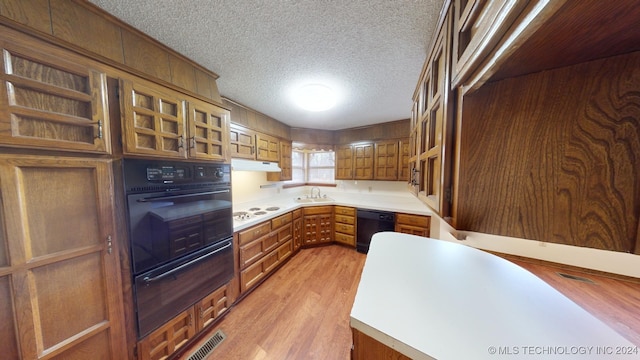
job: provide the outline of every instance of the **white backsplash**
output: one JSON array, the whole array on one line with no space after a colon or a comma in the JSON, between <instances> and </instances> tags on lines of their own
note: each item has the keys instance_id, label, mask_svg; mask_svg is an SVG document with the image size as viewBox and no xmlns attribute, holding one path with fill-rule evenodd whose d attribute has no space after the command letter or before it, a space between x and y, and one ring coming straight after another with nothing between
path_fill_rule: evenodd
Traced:
<instances>
[{"instance_id":1,"label":"white backsplash","mask_svg":"<svg viewBox=\"0 0 640 360\"><path fill-rule=\"evenodd\" d=\"M299 196L310 194L311 187L307 186L284 189L283 186L286 182L275 182L267 181L266 176L266 172L250 171L232 171L232 197L234 203L243 203L263 200L267 200L274 197L289 196L293 198ZM379 194L392 194L400 192L404 194L408 192L407 184L402 181L375 181L353 180L336 180L336 187L326 187L320 186L321 194L326 194L330 197L333 193L356 193Z\"/></svg>"}]
</instances>

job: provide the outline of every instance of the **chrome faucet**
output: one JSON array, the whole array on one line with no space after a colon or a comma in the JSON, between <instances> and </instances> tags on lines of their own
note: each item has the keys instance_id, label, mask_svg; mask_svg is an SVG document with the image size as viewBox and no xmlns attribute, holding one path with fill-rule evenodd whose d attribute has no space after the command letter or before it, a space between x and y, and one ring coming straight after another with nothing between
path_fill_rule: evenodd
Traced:
<instances>
[{"instance_id":1,"label":"chrome faucet","mask_svg":"<svg viewBox=\"0 0 640 360\"><path fill-rule=\"evenodd\" d=\"M319 187L315 186L313 187L312 187L310 192L311 196L311 198L320 198L321 196L321 192ZM314 196L314 190L317 190L317 196Z\"/></svg>"}]
</instances>

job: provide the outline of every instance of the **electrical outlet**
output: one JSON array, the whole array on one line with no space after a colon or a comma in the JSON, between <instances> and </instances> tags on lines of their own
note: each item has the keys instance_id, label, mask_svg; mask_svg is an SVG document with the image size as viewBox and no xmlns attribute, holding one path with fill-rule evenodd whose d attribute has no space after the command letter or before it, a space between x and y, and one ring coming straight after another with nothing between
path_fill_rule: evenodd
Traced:
<instances>
[{"instance_id":1,"label":"electrical outlet","mask_svg":"<svg viewBox=\"0 0 640 360\"><path fill-rule=\"evenodd\" d=\"M372 188L370 185L368 188L368 192L372 192Z\"/></svg>"},{"instance_id":2,"label":"electrical outlet","mask_svg":"<svg viewBox=\"0 0 640 360\"><path fill-rule=\"evenodd\" d=\"M545 247L547 246L546 242L540 241L539 240L538 245L541 247Z\"/></svg>"}]
</instances>

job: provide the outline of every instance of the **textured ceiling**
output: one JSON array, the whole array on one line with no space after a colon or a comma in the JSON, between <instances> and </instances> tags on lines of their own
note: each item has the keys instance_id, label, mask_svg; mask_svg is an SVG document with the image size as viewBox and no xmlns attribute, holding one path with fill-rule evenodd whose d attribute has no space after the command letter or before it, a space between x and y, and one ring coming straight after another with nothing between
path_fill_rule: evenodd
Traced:
<instances>
[{"instance_id":1,"label":"textured ceiling","mask_svg":"<svg viewBox=\"0 0 640 360\"><path fill-rule=\"evenodd\" d=\"M219 75L218 86L222 96L229 98L294 127L334 130L409 118L413 94L437 20L443 0L326 0L135 0L88 0L113 15ZM309 83L323 83L333 88L339 96L337 104L333 109L322 112L308 112L297 107L290 98L297 87Z\"/></svg>"}]
</instances>

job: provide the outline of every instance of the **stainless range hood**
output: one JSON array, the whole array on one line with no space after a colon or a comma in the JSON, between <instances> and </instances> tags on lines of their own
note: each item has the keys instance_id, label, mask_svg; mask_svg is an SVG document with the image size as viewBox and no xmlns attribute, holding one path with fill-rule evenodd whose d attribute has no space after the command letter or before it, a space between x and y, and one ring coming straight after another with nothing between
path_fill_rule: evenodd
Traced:
<instances>
[{"instance_id":1,"label":"stainless range hood","mask_svg":"<svg viewBox=\"0 0 640 360\"><path fill-rule=\"evenodd\" d=\"M260 161L241 159L231 158L231 169L237 171L251 171L274 172L280 172L281 170L276 162L270 162Z\"/></svg>"}]
</instances>

